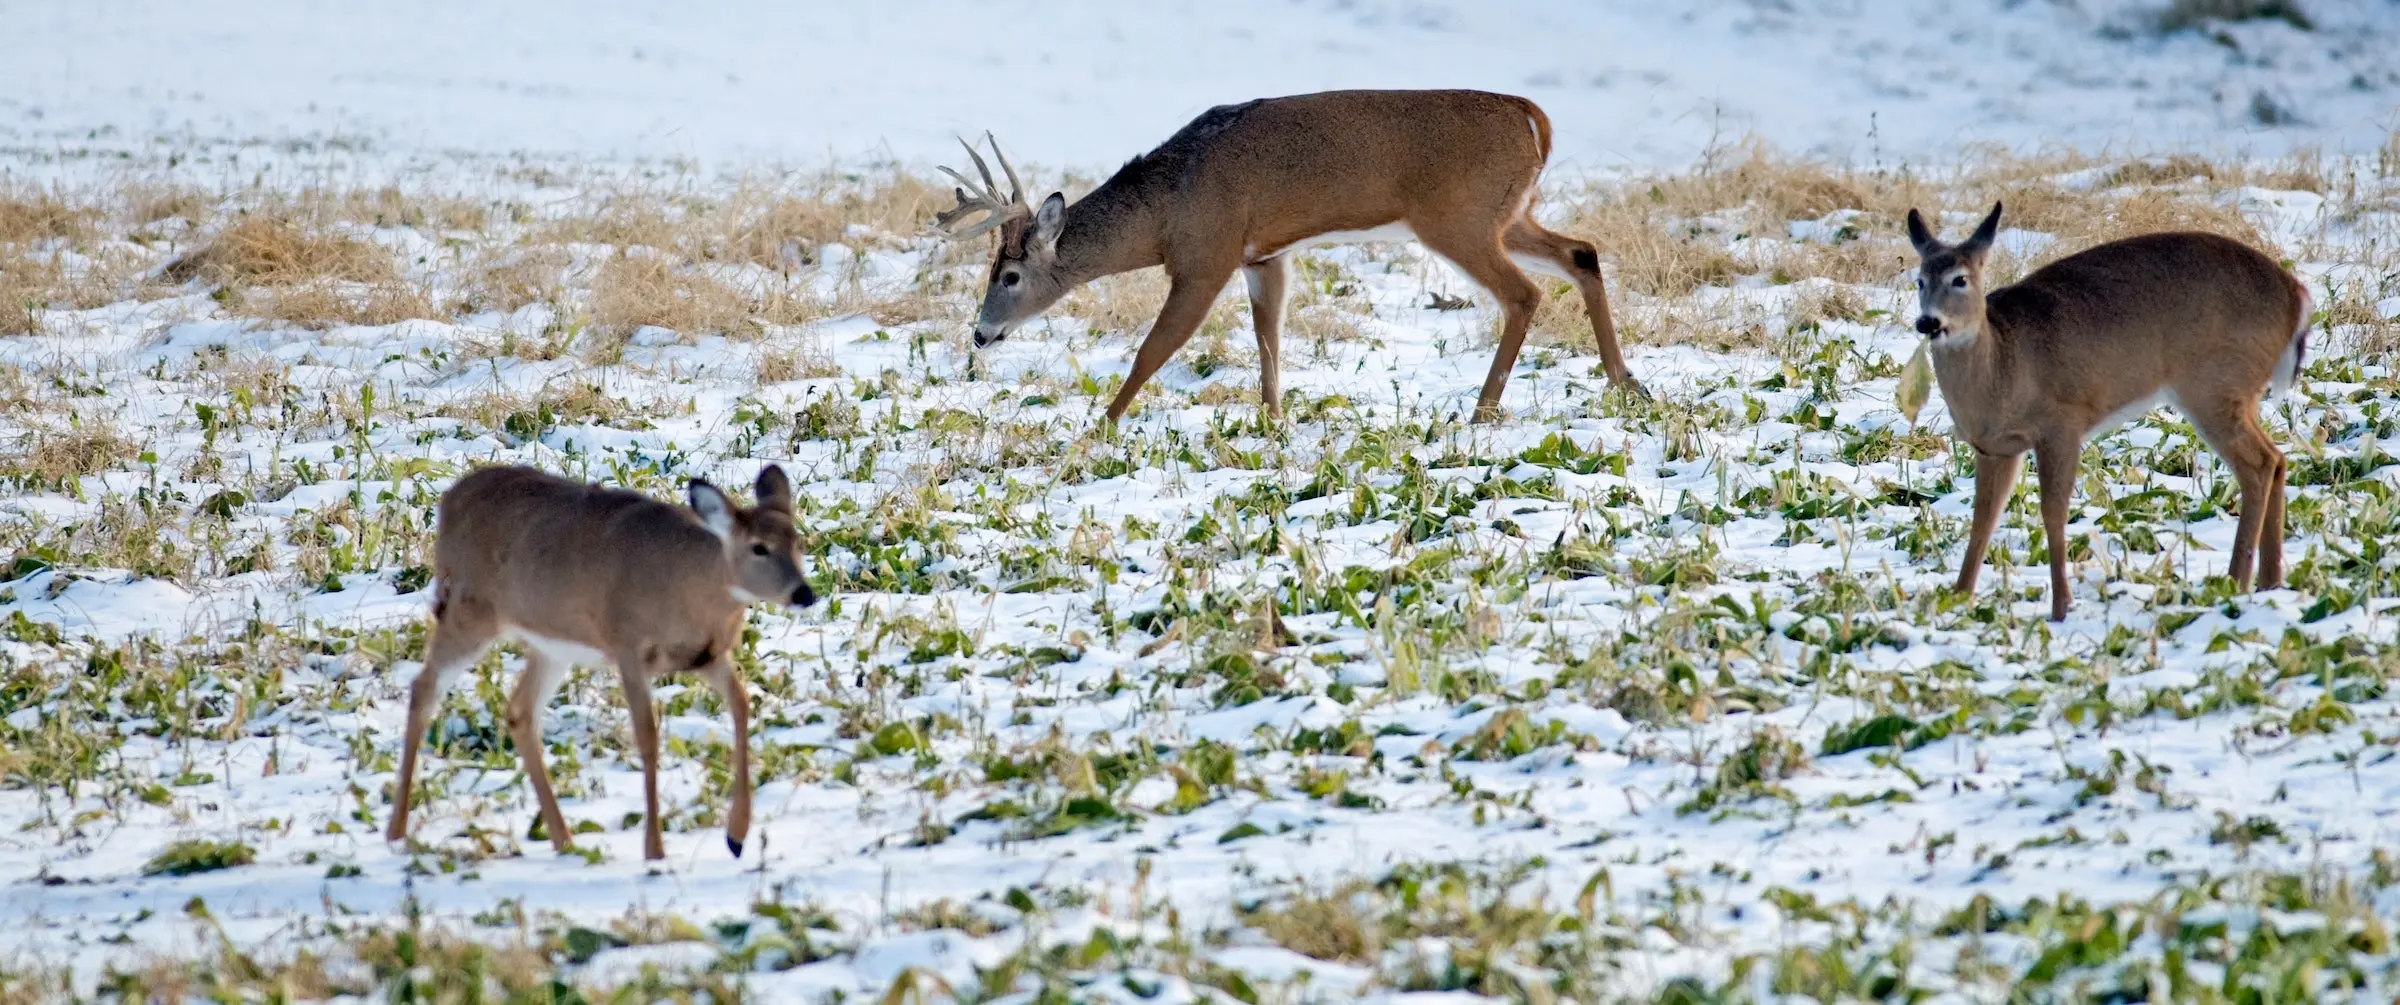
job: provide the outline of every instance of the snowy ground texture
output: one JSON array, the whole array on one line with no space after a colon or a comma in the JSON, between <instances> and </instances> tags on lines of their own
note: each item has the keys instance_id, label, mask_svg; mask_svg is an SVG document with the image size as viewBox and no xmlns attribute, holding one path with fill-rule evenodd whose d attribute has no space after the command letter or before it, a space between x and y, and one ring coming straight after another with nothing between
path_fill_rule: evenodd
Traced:
<instances>
[{"instance_id":1,"label":"snowy ground texture","mask_svg":"<svg viewBox=\"0 0 2400 1005\"><path fill-rule=\"evenodd\" d=\"M279 981L294 993L518 977L476 947L501 943L587 988L700 978L797 999L941 982L968 998L1046 987L1106 998L1335 996L1428 987L1507 996L2073 992L2142 986L2393 987L2393 696L2391 374L2400 157L2259 164L2004 159L1952 178L1837 171L1752 151L1709 171L1553 184L1552 214L1618 250L1617 299L1651 403L1606 392L1575 316L1555 314L1509 386L1507 423L1462 424L1487 358L1491 311L1426 306L1467 288L1410 244L1330 250L1307 261L1287 355L1288 422L1262 423L1236 297L1114 434L1096 422L1159 291L1140 276L1105 284L980 357L961 345L983 251L916 237L935 194L903 173L773 179L595 173L473 161L353 188L343 160L252 169L222 148L151 166L71 159L21 164L12 261L57 283L0 346L7 435L0 870L12 981L131 988ZM1896 208L1945 205L1959 227L1995 192L2062 232L2006 231L2002 272L2162 218L2240 233L2292 255L2325 306L2307 377L2270 419L2292 454L2292 590L2237 597L2218 573L2232 529L2233 483L2170 412L2094 444L2072 533L2079 603L2065 625L2045 623L2031 489L2017 497L1981 596L1947 596L1971 491L1937 403L1913 429L1890 407L1907 277ZM493 656L448 699L410 847L381 842L406 687L422 653L432 504L458 471L513 460L666 494L698 474L739 485L768 460L794 471L821 609L754 614L760 812L748 859L724 853L725 717L704 689L667 692L669 860L639 860L639 785L611 676L578 673L547 733L580 853L527 837L532 811L497 715L516 656Z\"/></svg>"},{"instance_id":2,"label":"snowy ground texture","mask_svg":"<svg viewBox=\"0 0 2400 1005\"><path fill-rule=\"evenodd\" d=\"M1542 103L1558 123L1557 161L1567 167L1683 166L1717 138L1755 134L1793 151L1888 163L1981 143L2127 151L2277 154L2295 145L2350 146L2392 128L2400 71L2392 0L1996 0L1932 4L1916 0L1227 0L1199 4L1097 0L671 4L650 0L497 4L458 0L335 6L301 0L0 0L0 142L29 146L100 138L336 139L406 150L540 151L658 159L820 161L879 149L908 160L950 155L953 135L993 130L1037 160L1096 169L1149 147L1206 107L1248 97L1346 87L1467 86L1521 93ZM2161 22L2168 7L2301 12L2236 21Z\"/></svg>"},{"instance_id":3,"label":"snowy ground texture","mask_svg":"<svg viewBox=\"0 0 2400 1005\"><path fill-rule=\"evenodd\" d=\"M2400 519L2400 169L2390 3L2305 3L2307 29L2274 17L2160 30L2157 7L2126 3L1585 5L1233 3L1131 16L1114 4L1001 21L1001 7L940 1L882 21L816 4L734 16L514 6L265 13L202 3L0 4L0 634L0 998L940 1000L2391 1000L2400 990L2400 693L2392 536ZM1560 124L1544 213L1601 245L1631 364L1656 400L1609 393L1576 313L1547 309L1494 426L1467 425L1496 313L1413 244L1326 249L1303 260L1285 341L1286 420L1260 419L1246 305L1233 292L1118 430L1098 422L1164 289L1155 275L1101 282L989 352L963 343L987 251L921 236L949 196L923 179L952 132L992 126L1070 190L1217 100L1324 86L1445 83L1531 93ZM2267 420L2292 460L2289 590L2239 596L2222 577L2236 487L2175 413L2155 412L2087 448L2071 540L2077 606L2051 625L2031 484L2014 499L1977 597L1950 596L1972 488L1938 396L1913 426L1892 407L1912 264L1897 221L1919 205L1957 231L2004 197L2001 278L2101 240L2165 226L2215 229L2291 260L2319 302L2306 376ZM669 496L694 476L742 486L769 461L794 473L818 609L752 615L758 817L745 859L726 855L727 717L704 687L663 689L668 860L640 859L640 776L612 673L578 670L552 707L546 741L578 852L542 841L500 714L519 655L497 652L451 695L432 735L411 842L382 841L407 686L423 654L433 502L459 472L517 461ZM870 55L938 51L895 77Z\"/></svg>"}]
</instances>

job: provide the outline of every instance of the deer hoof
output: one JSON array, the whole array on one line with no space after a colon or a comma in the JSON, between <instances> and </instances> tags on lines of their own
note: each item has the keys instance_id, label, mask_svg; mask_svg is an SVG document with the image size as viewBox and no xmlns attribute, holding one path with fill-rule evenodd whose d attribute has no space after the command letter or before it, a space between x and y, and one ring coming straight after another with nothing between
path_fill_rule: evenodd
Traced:
<instances>
[{"instance_id":1,"label":"deer hoof","mask_svg":"<svg viewBox=\"0 0 2400 1005\"><path fill-rule=\"evenodd\" d=\"M734 857L739 858L743 855L744 842L734 837L728 836L726 840L727 846Z\"/></svg>"}]
</instances>

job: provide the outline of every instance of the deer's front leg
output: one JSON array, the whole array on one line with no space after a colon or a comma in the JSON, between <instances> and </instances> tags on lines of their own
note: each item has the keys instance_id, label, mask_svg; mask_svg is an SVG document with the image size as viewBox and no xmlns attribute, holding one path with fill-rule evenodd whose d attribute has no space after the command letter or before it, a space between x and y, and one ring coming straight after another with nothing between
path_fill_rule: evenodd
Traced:
<instances>
[{"instance_id":1,"label":"deer's front leg","mask_svg":"<svg viewBox=\"0 0 2400 1005\"><path fill-rule=\"evenodd\" d=\"M1955 587L1956 591L1966 596L1973 593L1988 544L2021 471L2021 455L1996 455L1977 450L1974 509L1966 551Z\"/></svg>"},{"instance_id":2,"label":"deer's front leg","mask_svg":"<svg viewBox=\"0 0 2400 1005\"><path fill-rule=\"evenodd\" d=\"M1188 340L1205 318L1211 306L1230 278L1232 268L1225 268L1179 272L1172 280L1169 294L1160 313L1140 348L1124 384L1108 408L1105 418L1112 423L1122 418L1143 386Z\"/></svg>"},{"instance_id":3,"label":"deer's front leg","mask_svg":"<svg viewBox=\"0 0 2400 1005\"><path fill-rule=\"evenodd\" d=\"M647 664L636 654L628 654L619 667L633 734L642 762L646 811L645 826L645 859L658 860L665 858L658 791L658 771L660 751L656 706Z\"/></svg>"},{"instance_id":4,"label":"deer's front leg","mask_svg":"<svg viewBox=\"0 0 2400 1005\"><path fill-rule=\"evenodd\" d=\"M1291 266L1286 258L1278 257L1246 266L1243 270L1252 306L1252 315L1259 352L1261 410L1269 417L1281 417L1280 374L1280 340Z\"/></svg>"}]
</instances>

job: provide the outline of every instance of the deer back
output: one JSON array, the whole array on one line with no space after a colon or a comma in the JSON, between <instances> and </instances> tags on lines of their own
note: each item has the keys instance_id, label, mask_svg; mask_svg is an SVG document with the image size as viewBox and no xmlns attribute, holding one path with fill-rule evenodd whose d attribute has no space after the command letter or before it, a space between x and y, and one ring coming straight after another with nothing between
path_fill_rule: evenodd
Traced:
<instances>
[{"instance_id":1,"label":"deer back","mask_svg":"<svg viewBox=\"0 0 2400 1005\"><path fill-rule=\"evenodd\" d=\"M1550 123L1538 107L1524 98L1471 90L1392 91L1349 90L1264 99L1209 109L1151 152L1129 162L1102 187L1090 209L1207 206L1208 213L1159 213L1166 251L1223 242L1227 229L1261 252L1326 232L1367 230L1393 221L1435 215L1474 213L1502 219L1520 207L1497 203L1530 187L1550 152ZM1075 242L1077 227L1106 228L1115 213L1070 213L1063 244Z\"/></svg>"},{"instance_id":2,"label":"deer back","mask_svg":"<svg viewBox=\"0 0 2400 1005\"><path fill-rule=\"evenodd\" d=\"M2048 264L2012 285L1992 291L1984 303L1995 356L1980 388L1960 388L1971 406L1979 394L1993 399L1986 408L2011 418L2081 424L2078 434L2129 408L2139 409L2164 392L2185 400L2258 394L2270 384L2305 318L2306 290L2274 260L2240 242L2204 232L2167 232L2108 242Z\"/></svg>"}]
</instances>

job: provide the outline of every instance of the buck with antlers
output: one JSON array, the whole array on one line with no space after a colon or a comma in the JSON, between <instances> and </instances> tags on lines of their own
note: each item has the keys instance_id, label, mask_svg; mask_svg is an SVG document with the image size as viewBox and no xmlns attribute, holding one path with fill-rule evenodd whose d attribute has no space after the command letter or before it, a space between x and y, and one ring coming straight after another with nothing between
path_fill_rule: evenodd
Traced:
<instances>
[{"instance_id":1,"label":"buck with antlers","mask_svg":"<svg viewBox=\"0 0 2400 1005\"><path fill-rule=\"evenodd\" d=\"M1996 204L1971 237L1953 246L1937 239L1914 209L1907 215L1907 233L1921 259L1916 328L1929 339L1934 371L1958 434L1977 451L1973 521L1956 590L1971 594L1991 535L2019 474L2024 452L2034 451L2041 512L2048 549L2053 620L2064 620L2070 606L2065 529L2082 444L2163 402L2175 406L2234 471L2242 497L2229 570L2239 589L2259 588L2281 584L2286 461L2258 421L2264 392L2286 390L2300 374L2313 307L2307 288L2268 256L2232 239L2196 232L2156 233L2103 244L2051 263L2012 285L1984 293L1982 270L1998 231L2002 208Z\"/></svg>"},{"instance_id":2,"label":"buck with antlers","mask_svg":"<svg viewBox=\"0 0 2400 1005\"><path fill-rule=\"evenodd\" d=\"M944 167L959 184L957 207L937 215L936 227L961 240L998 228L1001 235L972 339L978 348L1000 340L1076 287L1104 276L1163 264L1171 289L1106 416L1121 419L1142 387L1191 336L1236 271L1246 279L1259 351L1262 405L1269 414L1280 413L1280 335L1292 250L1311 245L1414 238L1494 295L1504 314L1496 355L1478 400L1477 419L1496 420L1501 395L1543 291L1519 267L1564 278L1580 291L1610 382L1639 391L1621 356L1594 244L1552 232L1533 220L1536 181L1551 150L1551 123L1538 106L1524 98L1476 91L1339 91L1259 100L1212 108L1071 206L1055 191L1036 208L1027 205L1014 170L991 142L1012 190L1004 199L979 153L968 146L982 185Z\"/></svg>"},{"instance_id":3,"label":"buck with antlers","mask_svg":"<svg viewBox=\"0 0 2400 1005\"><path fill-rule=\"evenodd\" d=\"M749 703L734 655L749 602L766 601L804 607L815 599L799 568L790 483L780 468L769 465L756 481L757 507L740 507L707 481L690 482L688 509L625 491L589 486L524 467L489 467L465 475L443 496L436 515L434 620L425 664L413 684L388 840L404 840L419 747L443 694L497 637L512 636L525 644L526 664L509 699L506 719L550 841L561 853L571 848L572 834L558 806L542 760L541 714L570 663L617 665L644 774L646 858L663 859L657 780L660 740L651 679L683 671L699 674L718 691L729 709L733 733L731 806L726 843L737 858L742 853L751 810L748 732Z\"/></svg>"}]
</instances>

